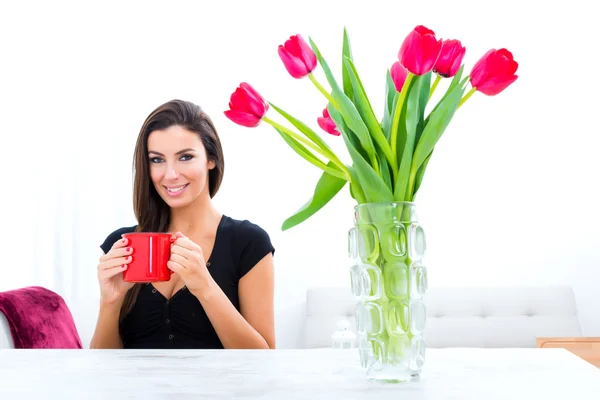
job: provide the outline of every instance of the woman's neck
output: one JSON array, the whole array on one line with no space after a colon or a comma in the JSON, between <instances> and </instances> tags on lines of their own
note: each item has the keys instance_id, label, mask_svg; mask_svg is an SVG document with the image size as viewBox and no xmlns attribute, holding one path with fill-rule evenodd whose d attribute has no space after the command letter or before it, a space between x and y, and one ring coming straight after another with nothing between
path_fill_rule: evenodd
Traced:
<instances>
[{"instance_id":1,"label":"woman's neck","mask_svg":"<svg viewBox=\"0 0 600 400\"><path fill-rule=\"evenodd\" d=\"M222 215L218 211L213 205L209 196L200 196L197 200L185 207L172 209L171 212L171 219L169 228L169 232L180 232L188 237L198 235L204 236L214 234Z\"/></svg>"}]
</instances>

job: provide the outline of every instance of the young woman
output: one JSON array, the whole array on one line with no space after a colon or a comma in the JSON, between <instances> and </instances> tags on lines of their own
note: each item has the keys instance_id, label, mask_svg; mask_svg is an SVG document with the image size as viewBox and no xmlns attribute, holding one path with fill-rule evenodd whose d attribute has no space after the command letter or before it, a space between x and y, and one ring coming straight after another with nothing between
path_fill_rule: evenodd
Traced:
<instances>
[{"instance_id":1,"label":"young woman","mask_svg":"<svg viewBox=\"0 0 600 400\"><path fill-rule=\"evenodd\" d=\"M159 107L150 114L141 128L134 153L134 209L138 225L118 229L109 235L101 246L104 253L97 268L101 295L101 303L96 327L90 348L246 348L275 349L273 298L273 247L267 233L260 227L246 220L237 220L219 212L211 202L222 181L224 166L221 144L212 121L197 105L175 99ZM123 280L122 274L131 260L131 250L121 234L135 232L168 232L173 234L174 242L168 267L174 272L169 281L134 285Z\"/></svg>"}]
</instances>

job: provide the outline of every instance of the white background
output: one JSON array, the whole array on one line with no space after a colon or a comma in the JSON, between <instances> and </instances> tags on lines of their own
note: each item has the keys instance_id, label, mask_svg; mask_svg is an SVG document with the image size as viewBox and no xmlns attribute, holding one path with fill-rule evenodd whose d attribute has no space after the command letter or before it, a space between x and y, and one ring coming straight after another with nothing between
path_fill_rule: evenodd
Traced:
<instances>
[{"instance_id":1,"label":"white background","mask_svg":"<svg viewBox=\"0 0 600 400\"><path fill-rule=\"evenodd\" d=\"M600 320L593 311L600 300L600 256L597 251L600 241L598 132L598 47L591 2L580 0L542 3L508 0L494 6L475 1L305 1L299 2L233 1L3 2L0 8L0 146L2 157L2 229L0 235L0 291L31 285L45 285L72 301L96 299L95 270L102 240L113 230L134 223L131 195L132 150L142 122L155 107L176 97L198 103L213 117L223 142L226 166L224 183L214 202L224 214L257 223L268 231L276 248L276 307L278 348L302 346L303 303L308 286L347 286L349 282L346 235L351 223L353 203L346 187L326 208L302 225L282 233L280 224L310 197L320 172L292 152L272 128L265 124L255 129L239 128L224 117L230 95L242 80L250 83L269 100L315 127L325 101L308 80L291 79L277 56L277 46L296 32L314 39L340 80L342 29L347 26L353 45L356 65L379 117L382 111L385 71L395 60L402 40L415 25L424 24L442 38L459 38L467 48L465 59L467 71L490 48L508 47L520 65L517 82L495 98L476 94L461 108L436 148L417 200L420 219L428 237L429 285L529 285L567 283L574 287L584 335L600 335ZM349 161L342 139L323 134L342 159ZM320 68L314 74L325 84Z\"/></svg>"}]
</instances>

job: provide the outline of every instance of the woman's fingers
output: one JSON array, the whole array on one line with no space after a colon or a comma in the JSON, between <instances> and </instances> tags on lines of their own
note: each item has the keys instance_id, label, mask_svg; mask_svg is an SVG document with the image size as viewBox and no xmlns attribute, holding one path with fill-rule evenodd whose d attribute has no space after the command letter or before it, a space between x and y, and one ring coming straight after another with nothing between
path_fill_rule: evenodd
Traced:
<instances>
[{"instance_id":1,"label":"woman's fingers","mask_svg":"<svg viewBox=\"0 0 600 400\"><path fill-rule=\"evenodd\" d=\"M131 262L132 258L131 256L125 256L127 257L123 257L113 258L108 260L100 263L98 266L98 270L101 271L128 264Z\"/></svg>"},{"instance_id":2,"label":"woman's fingers","mask_svg":"<svg viewBox=\"0 0 600 400\"><path fill-rule=\"evenodd\" d=\"M121 266L120 266L104 270L102 270L99 274L99 279L102 280L107 280L124 271L127 269L127 265L123 265Z\"/></svg>"}]
</instances>

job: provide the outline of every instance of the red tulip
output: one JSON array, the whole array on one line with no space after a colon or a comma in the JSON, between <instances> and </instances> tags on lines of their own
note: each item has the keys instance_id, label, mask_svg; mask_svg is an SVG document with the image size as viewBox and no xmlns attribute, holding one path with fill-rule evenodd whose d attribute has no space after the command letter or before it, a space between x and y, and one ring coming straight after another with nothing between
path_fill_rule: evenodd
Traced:
<instances>
[{"instance_id":1,"label":"red tulip","mask_svg":"<svg viewBox=\"0 0 600 400\"><path fill-rule=\"evenodd\" d=\"M327 108L325 108L322 114L323 116L317 118L318 125L326 132L335 136L340 136L340 132L336 129L336 126L334 122L331 118L328 112Z\"/></svg>"},{"instance_id":2,"label":"red tulip","mask_svg":"<svg viewBox=\"0 0 600 400\"><path fill-rule=\"evenodd\" d=\"M398 54L398 59L403 66L415 75L424 75L432 70L439 56L443 41L436 39L434 31L420 25L413 29L407 36L402 44Z\"/></svg>"},{"instance_id":3,"label":"red tulip","mask_svg":"<svg viewBox=\"0 0 600 400\"><path fill-rule=\"evenodd\" d=\"M278 53L285 67L292 77L299 79L305 77L314 70L317 64L317 59L315 54L311 48L300 35L293 35L285 43L285 45L279 45L278 49Z\"/></svg>"},{"instance_id":4,"label":"red tulip","mask_svg":"<svg viewBox=\"0 0 600 400\"><path fill-rule=\"evenodd\" d=\"M267 112L269 105L255 89L247 83L243 82L240 85L231 96L229 104L230 110L225 111L224 114L232 121L237 124L247 127L256 127Z\"/></svg>"},{"instance_id":5,"label":"red tulip","mask_svg":"<svg viewBox=\"0 0 600 400\"><path fill-rule=\"evenodd\" d=\"M434 72L446 78L455 76L459 69L466 51L466 49L459 40L446 40L442 42L441 51L437 61L434 66L433 71Z\"/></svg>"},{"instance_id":6,"label":"red tulip","mask_svg":"<svg viewBox=\"0 0 600 400\"><path fill-rule=\"evenodd\" d=\"M518 68L518 63L514 61L512 53L506 49L502 48L498 50L490 49L474 66L470 75L470 81L473 88L486 95L491 96L498 94L511 84L519 77L515 74Z\"/></svg>"},{"instance_id":7,"label":"red tulip","mask_svg":"<svg viewBox=\"0 0 600 400\"><path fill-rule=\"evenodd\" d=\"M392 65L390 73L396 89L396 91L401 92L402 88L404 84L408 74L408 70L405 68L397 61Z\"/></svg>"}]
</instances>

